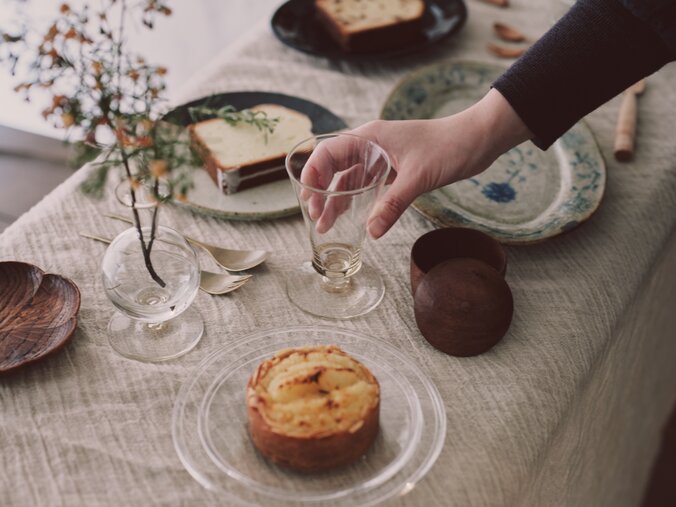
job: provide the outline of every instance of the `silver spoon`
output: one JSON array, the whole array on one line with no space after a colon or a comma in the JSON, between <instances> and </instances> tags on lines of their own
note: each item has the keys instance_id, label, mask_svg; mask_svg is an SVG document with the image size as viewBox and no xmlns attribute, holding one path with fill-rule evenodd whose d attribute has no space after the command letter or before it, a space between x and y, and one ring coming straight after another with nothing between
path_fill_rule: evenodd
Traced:
<instances>
[{"instance_id":1,"label":"silver spoon","mask_svg":"<svg viewBox=\"0 0 676 507\"><path fill-rule=\"evenodd\" d=\"M214 295L226 294L239 288L251 279L253 275L232 275L228 273L215 273L207 271L200 271L200 289L207 293ZM98 241L106 244L110 244L112 240L107 238L82 232L78 232L80 236L86 238Z\"/></svg>"},{"instance_id":2,"label":"silver spoon","mask_svg":"<svg viewBox=\"0 0 676 507\"><path fill-rule=\"evenodd\" d=\"M243 271L257 266L265 261L270 253L262 250L245 250L227 249L206 243L187 236L183 237L192 244L201 248L209 254L217 264L230 271ZM104 213L105 217L122 221L133 224L132 220L123 216L114 214Z\"/></svg>"}]
</instances>

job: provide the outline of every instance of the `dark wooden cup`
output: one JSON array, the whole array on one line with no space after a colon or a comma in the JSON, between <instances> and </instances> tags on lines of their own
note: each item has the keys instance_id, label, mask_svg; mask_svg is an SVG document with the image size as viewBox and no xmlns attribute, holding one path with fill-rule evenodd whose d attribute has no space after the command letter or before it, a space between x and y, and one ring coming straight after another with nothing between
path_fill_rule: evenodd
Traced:
<instances>
[{"instance_id":1,"label":"dark wooden cup","mask_svg":"<svg viewBox=\"0 0 676 507\"><path fill-rule=\"evenodd\" d=\"M418 286L423 278L431 269L445 261L458 258L471 258L484 262L496 270L504 277L506 272L507 260L506 252L498 241L480 231L464 228L441 228L429 232L417 239L411 250L410 271L410 278L412 295L415 295Z\"/></svg>"}]
</instances>

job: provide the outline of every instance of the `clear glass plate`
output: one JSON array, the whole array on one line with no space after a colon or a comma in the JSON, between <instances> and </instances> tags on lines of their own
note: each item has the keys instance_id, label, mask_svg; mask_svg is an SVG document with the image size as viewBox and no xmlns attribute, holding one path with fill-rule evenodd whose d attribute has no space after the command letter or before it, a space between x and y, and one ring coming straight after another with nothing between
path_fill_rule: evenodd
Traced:
<instances>
[{"instance_id":1,"label":"clear glass plate","mask_svg":"<svg viewBox=\"0 0 676 507\"><path fill-rule=\"evenodd\" d=\"M372 505L392 496L408 493L434 464L443 446L446 432L446 417L442 401L436 388L415 364L387 343L360 333L327 326L308 326L267 330L245 336L233 344L220 348L203 360L180 390L173 412L172 430L175 447L182 462L191 475L205 487L243 505L292 505L329 504L335 506ZM258 453L248 436L245 397L246 383L257 365L281 349L316 344L335 344L367 366L377 378L381 386L380 431L374 445L364 457L349 466L319 474L300 474L273 465Z\"/></svg>"}]
</instances>

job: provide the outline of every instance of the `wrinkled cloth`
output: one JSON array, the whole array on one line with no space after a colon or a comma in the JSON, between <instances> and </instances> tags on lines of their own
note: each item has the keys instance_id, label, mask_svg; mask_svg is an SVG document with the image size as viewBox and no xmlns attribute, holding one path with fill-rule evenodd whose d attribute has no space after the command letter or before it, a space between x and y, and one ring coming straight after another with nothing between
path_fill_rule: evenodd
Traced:
<instances>
[{"instance_id":1,"label":"wrinkled cloth","mask_svg":"<svg viewBox=\"0 0 676 507\"><path fill-rule=\"evenodd\" d=\"M636 161L619 165L612 158L613 130L619 107L617 98L587 117L608 164L608 181L603 205L588 222L569 233L529 247L508 247L507 279L516 301L514 319L508 334L493 350L475 358L453 358L430 348L416 328L409 286L409 253L414 240L434 226L410 209L383 239L365 244L365 259L383 274L387 291L381 306L366 316L332 325L363 332L388 341L425 371L441 392L448 419L448 433L442 453L429 473L404 497L389 500L386 505L432 507L467 506L637 506L658 446L661 426L675 400L676 314L676 238L676 116L664 112L676 109L676 67L667 66L651 79L648 90L640 100ZM110 191L102 202L84 197L76 188L89 169L82 169L0 235L0 260L22 260L74 279L83 294L78 328L72 342L55 356L0 381L0 506L144 505L199 506L236 505L205 490L184 470L171 441L171 412L178 391L196 365L212 351L256 330L298 324L331 324L298 311L286 296L285 279L291 268L311 255L301 216L250 223L218 220L168 206L161 211L161 221L191 236L238 248L266 248L274 253L248 285L228 296L212 297L200 292L193 304L205 321L205 334L197 348L182 358L162 364L146 364L121 358L108 346L105 329L114 309L103 292L99 266L106 246L78 237L78 230L114 236L126 225L101 217L101 211L122 211ZM540 1L515 0L507 11L471 1L469 22L460 34L429 53L371 65L338 63L302 55L280 44L265 25L220 55L186 88L182 101L220 91L263 90L292 94L323 104L353 126L377 117L382 104L397 81L420 66L446 58L490 60L484 49L497 15L514 26L546 27L548 20ZM206 269L214 267L202 256Z\"/></svg>"}]
</instances>

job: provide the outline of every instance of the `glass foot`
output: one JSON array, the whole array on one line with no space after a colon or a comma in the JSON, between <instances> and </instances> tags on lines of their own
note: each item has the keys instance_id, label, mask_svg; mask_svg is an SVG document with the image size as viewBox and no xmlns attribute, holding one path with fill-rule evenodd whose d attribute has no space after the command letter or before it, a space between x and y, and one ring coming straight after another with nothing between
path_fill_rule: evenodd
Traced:
<instances>
[{"instance_id":1,"label":"glass foot","mask_svg":"<svg viewBox=\"0 0 676 507\"><path fill-rule=\"evenodd\" d=\"M150 324L131 319L121 313L116 312L111 319L108 326L109 343L115 351L125 357L145 362L157 362L169 360L182 356L194 348L201 339L204 328L202 319L196 310L190 307L177 317L159 324Z\"/></svg>"},{"instance_id":2,"label":"glass foot","mask_svg":"<svg viewBox=\"0 0 676 507\"><path fill-rule=\"evenodd\" d=\"M335 319L347 319L366 314L376 308L382 300L385 292L384 282L378 273L368 265L362 264L361 269L343 286L331 286L323 282L323 277L317 273L309 261L304 263L290 274L287 283L287 291L291 301L304 311L317 316Z\"/></svg>"}]
</instances>

